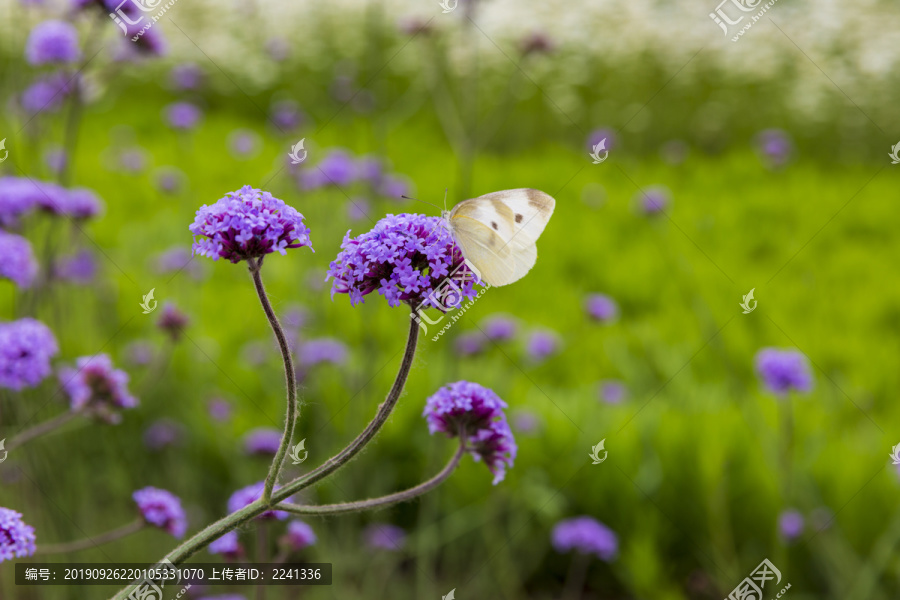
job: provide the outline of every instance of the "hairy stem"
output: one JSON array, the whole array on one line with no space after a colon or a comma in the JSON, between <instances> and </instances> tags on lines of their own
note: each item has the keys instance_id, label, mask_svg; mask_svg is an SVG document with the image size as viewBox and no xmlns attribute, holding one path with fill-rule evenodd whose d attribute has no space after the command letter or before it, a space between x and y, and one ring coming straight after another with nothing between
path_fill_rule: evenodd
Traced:
<instances>
[{"instance_id":1,"label":"hairy stem","mask_svg":"<svg viewBox=\"0 0 900 600\"><path fill-rule=\"evenodd\" d=\"M77 416L78 412L67 411L56 416L46 421L40 423L20 433L11 439L7 446L6 450L11 452L16 448L30 441L46 434L65 424Z\"/></svg>"},{"instance_id":2,"label":"hairy stem","mask_svg":"<svg viewBox=\"0 0 900 600\"><path fill-rule=\"evenodd\" d=\"M102 534L76 541L66 543L42 545L38 545L35 553L42 554L67 553L91 548L117 540L137 532L144 528L146 525L143 520L139 519L121 527Z\"/></svg>"},{"instance_id":3,"label":"hairy stem","mask_svg":"<svg viewBox=\"0 0 900 600\"><path fill-rule=\"evenodd\" d=\"M284 431L280 445L271 465L265 481L263 500L265 504L269 502L281 471L284 459L292 440L296 420L298 416L296 393L296 376L289 346L283 330L272 307L264 288L260 273L263 259L259 257L257 261L249 261L250 272L261 304L277 340L283 359L286 379L287 395L287 410Z\"/></svg>"},{"instance_id":4,"label":"hairy stem","mask_svg":"<svg viewBox=\"0 0 900 600\"><path fill-rule=\"evenodd\" d=\"M275 492L272 497L275 502L280 502L287 499L295 493L325 478L345 464L361 451L363 447L371 441L387 420L390 414L395 407L404 388L415 356L419 330L417 320L410 318L407 343L401 365L393 385L384 402L380 405L376 416L358 436L346 447L337 454L312 471L291 481Z\"/></svg>"},{"instance_id":5,"label":"hairy stem","mask_svg":"<svg viewBox=\"0 0 900 600\"><path fill-rule=\"evenodd\" d=\"M461 438L459 447L453 457L441 471L430 479L416 486L403 491L376 498L354 502L315 506L301 505L286 502L278 504L277 508L296 514L305 515L326 515L364 511L376 509L411 500L432 490L448 478L457 467L465 451L465 439Z\"/></svg>"}]
</instances>

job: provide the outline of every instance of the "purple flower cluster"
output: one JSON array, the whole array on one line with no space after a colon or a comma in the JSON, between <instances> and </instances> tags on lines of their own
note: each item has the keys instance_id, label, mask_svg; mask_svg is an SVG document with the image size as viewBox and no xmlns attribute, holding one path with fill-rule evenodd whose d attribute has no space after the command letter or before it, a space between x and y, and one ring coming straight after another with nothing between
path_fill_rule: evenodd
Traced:
<instances>
[{"instance_id":1,"label":"purple flower cluster","mask_svg":"<svg viewBox=\"0 0 900 600\"><path fill-rule=\"evenodd\" d=\"M166 119L171 128L178 130L186 130L193 129L199 121L202 115L200 109L194 104L187 102L177 102L169 105L166 109Z\"/></svg>"},{"instance_id":2,"label":"purple flower cluster","mask_svg":"<svg viewBox=\"0 0 900 600\"><path fill-rule=\"evenodd\" d=\"M346 345L340 341L332 338L320 338L308 340L302 343L300 347L298 361L300 366L308 367L323 363L329 363L340 365L346 361L348 352Z\"/></svg>"},{"instance_id":3,"label":"purple flower cluster","mask_svg":"<svg viewBox=\"0 0 900 600\"><path fill-rule=\"evenodd\" d=\"M124 371L115 369L109 356L105 354L79 357L76 362L76 368L65 368L60 370L59 376L62 387L69 398L72 411L83 411L102 421L109 423L118 423L121 419L118 410L133 408L138 405L138 400L130 394L127 388L129 377Z\"/></svg>"},{"instance_id":4,"label":"purple flower cluster","mask_svg":"<svg viewBox=\"0 0 900 600\"><path fill-rule=\"evenodd\" d=\"M179 423L166 419L160 419L151 424L144 432L143 440L146 447L152 451L159 451L169 446L174 446L179 444L183 436L184 429Z\"/></svg>"},{"instance_id":5,"label":"purple flower cluster","mask_svg":"<svg viewBox=\"0 0 900 600\"><path fill-rule=\"evenodd\" d=\"M5 278L12 281L21 288L27 288L31 286L38 273L38 264L33 254L30 243L24 238L17 235L0 231L0 273L0 278Z\"/></svg>"},{"instance_id":6,"label":"purple flower cluster","mask_svg":"<svg viewBox=\"0 0 900 600\"><path fill-rule=\"evenodd\" d=\"M628 396L628 390L623 382L616 380L604 380L599 383L599 396L601 400L609 404L620 404Z\"/></svg>"},{"instance_id":7,"label":"purple flower cluster","mask_svg":"<svg viewBox=\"0 0 900 600\"><path fill-rule=\"evenodd\" d=\"M228 557L236 557L241 554L242 548L239 542L238 532L235 529L226 533L209 544L208 551L212 554L222 554Z\"/></svg>"},{"instance_id":8,"label":"purple flower cluster","mask_svg":"<svg viewBox=\"0 0 900 600\"><path fill-rule=\"evenodd\" d=\"M166 302L162 309L160 317L157 322L157 325L160 329L168 334L173 342L177 342L180 338L183 331L186 328L190 321L187 315L181 311L172 302Z\"/></svg>"},{"instance_id":9,"label":"purple flower cluster","mask_svg":"<svg viewBox=\"0 0 900 600\"><path fill-rule=\"evenodd\" d=\"M373 549L378 549L394 551L402 549L405 544L407 535L405 531L401 528L391 524L381 523L373 523L366 527L363 532L363 539L366 546Z\"/></svg>"},{"instance_id":10,"label":"purple flower cluster","mask_svg":"<svg viewBox=\"0 0 900 600\"><path fill-rule=\"evenodd\" d=\"M282 432L273 428L257 428L247 433L244 438L244 445L246 453L252 455L272 455L276 454L280 446L282 436Z\"/></svg>"},{"instance_id":11,"label":"purple flower cluster","mask_svg":"<svg viewBox=\"0 0 900 600\"><path fill-rule=\"evenodd\" d=\"M455 341L455 349L458 354L462 356L472 356L477 355L483 352L485 348L485 337L480 331L471 331L460 334Z\"/></svg>"},{"instance_id":12,"label":"purple flower cluster","mask_svg":"<svg viewBox=\"0 0 900 600\"><path fill-rule=\"evenodd\" d=\"M763 159L770 168L777 168L783 166L789 161L793 153L793 144L789 136L785 131L778 129L768 129L760 132L756 139L758 151Z\"/></svg>"},{"instance_id":13,"label":"purple flower cluster","mask_svg":"<svg viewBox=\"0 0 900 600\"><path fill-rule=\"evenodd\" d=\"M802 514L798 511L793 509L783 511L779 516L778 525L781 536L788 542L795 540L803 533L805 526L805 520Z\"/></svg>"},{"instance_id":14,"label":"purple flower cluster","mask_svg":"<svg viewBox=\"0 0 900 600\"><path fill-rule=\"evenodd\" d=\"M302 214L269 193L246 185L239 190L230 193L211 206L203 205L197 212L195 221L189 228L194 237L193 250L197 254L215 259L225 258L233 263L262 256L277 251L284 255L286 249L307 246L312 249L309 236L310 231L304 224Z\"/></svg>"},{"instance_id":15,"label":"purple flower cluster","mask_svg":"<svg viewBox=\"0 0 900 600\"><path fill-rule=\"evenodd\" d=\"M381 160L367 156L357 158L346 150L339 148L332 148L314 167L301 170L298 174L298 183L303 190L310 190L332 185L342 188L358 182L365 185L376 195L399 200L401 195L408 195L411 187L406 177L400 174L386 172Z\"/></svg>"},{"instance_id":16,"label":"purple flower cluster","mask_svg":"<svg viewBox=\"0 0 900 600\"><path fill-rule=\"evenodd\" d=\"M808 361L805 355L796 350L782 350L774 348L764 348L757 353L755 360L756 371L766 388L771 392L779 396L783 396L792 389L801 392L808 392L812 389L813 381Z\"/></svg>"},{"instance_id":17,"label":"purple flower cluster","mask_svg":"<svg viewBox=\"0 0 900 600\"><path fill-rule=\"evenodd\" d=\"M133 493L133 498L137 505L143 519L147 523L164 530L177 538L182 538L187 528L187 520L179 498L166 490L150 487L146 487Z\"/></svg>"},{"instance_id":18,"label":"purple flower cluster","mask_svg":"<svg viewBox=\"0 0 900 600\"><path fill-rule=\"evenodd\" d=\"M263 480L240 489L233 493L228 502L228 509L229 513L233 513L249 505L262 497L265 484ZM288 512L267 510L255 518L264 520L271 519L285 520L289 517ZM276 485L275 487L276 491L280 486Z\"/></svg>"},{"instance_id":19,"label":"purple flower cluster","mask_svg":"<svg viewBox=\"0 0 900 600\"><path fill-rule=\"evenodd\" d=\"M298 520L293 520L288 525L286 533L281 542L291 551L297 552L316 543L317 538L311 527L305 522Z\"/></svg>"},{"instance_id":20,"label":"purple flower cluster","mask_svg":"<svg viewBox=\"0 0 900 600\"><path fill-rule=\"evenodd\" d=\"M561 343L559 336L556 332L546 329L533 331L528 338L526 345L526 351L530 359L534 362L541 362L551 357L560 351Z\"/></svg>"},{"instance_id":21,"label":"purple flower cluster","mask_svg":"<svg viewBox=\"0 0 900 600\"><path fill-rule=\"evenodd\" d=\"M303 122L304 117L297 103L291 100L282 100L272 104L269 118L271 122L279 131L288 132L297 128Z\"/></svg>"},{"instance_id":22,"label":"purple flower cluster","mask_svg":"<svg viewBox=\"0 0 900 600\"><path fill-rule=\"evenodd\" d=\"M158 254L154 259L156 272L163 274L171 273L174 274L183 271L196 280L203 278L204 274L204 270L199 261L194 262L192 254L189 248L181 246L175 246Z\"/></svg>"},{"instance_id":23,"label":"purple flower cluster","mask_svg":"<svg viewBox=\"0 0 900 600\"><path fill-rule=\"evenodd\" d=\"M21 514L8 508L0 507L0 562L33 555L36 549L34 528L23 522Z\"/></svg>"},{"instance_id":24,"label":"purple flower cluster","mask_svg":"<svg viewBox=\"0 0 900 600\"><path fill-rule=\"evenodd\" d=\"M649 216L664 212L671 202L671 196L669 192L665 187L659 186L652 186L643 190L636 195L636 199L641 212Z\"/></svg>"},{"instance_id":25,"label":"purple flower cluster","mask_svg":"<svg viewBox=\"0 0 900 600\"><path fill-rule=\"evenodd\" d=\"M73 78L62 72L58 72L39 78L24 90L20 98L20 105L30 117L41 112L51 113L59 109L67 96L77 90Z\"/></svg>"},{"instance_id":26,"label":"purple flower cluster","mask_svg":"<svg viewBox=\"0 0 900 600\"><path fill-rule=\"evenodd\" d=\"M585 308L589 317L597 321L607 323L616 319L619 313L619 309L617 303L610 297L604 294L590 294L585 301Z\"/></svg>"},{"instance_id":27,"label":"purple flower cluster","mask_svg":"<svg viewBox=\"0 0 900 600\"><path fill-rule=\"evenodd\" d=\"M513 317L499 313L485 317L481 327L484 333L490 341L500 342L512 340L516 336L518 327L517 322Z\"/></svg>"},{"instance_id":28,"label":"purple flower cluster","mask_svg":"<svg viewBox=\"0 0 900 600\"><path fill-rule=\"evenodd\" d=\"M54 277L60 280L82 285L87 285L93 281L97 272L97 263L92 253L88 249L83 249L75 254L61 257L55 263L53 269Z\"/></svg>"},{"instance_id":29,"label":"purple flower cluster","mask_svg":"<svg viewBox=\"0 0 900 600\"><path fill-rule=\"evenodd\" d=\"M84 188L79 188L68 190L52 183L39 181L28 178L10 177L1 177L0 182L0 227L17 227L21 218L36 209L52 214L77 219L83 219L95 216L101 211L102 203L92 191Z\"/></svg>"},{"instance_id":30,"label":"purple flower cluster","mask_svg":"<svg viewBox=\"0 0 900 600\"><path fill-rule=\"evenodd\" d=\"M78 40L78 33L74 26L66 22L55 20L48 20L39 24L32 29L27 40L25 51L27 61L32 65L41 65L51 63L70 63L78 61L81 56Z\"/></svg>"},{"instance_id":31,"label":"purple flower cluster","mask_svg":"<svg viewBox=\"0 0 900 600\"><path fill-rule=\"evenodd\" d=\"M203 76L203 72L201 68L194 63L183 63L174 66L170 73L170 78L174 87L179 90L194 90L200 86Z\"/></svg>"},{"instance_id":32,"label":"purple flower cluster","mask_svg":"<svg viewBox=\"0 0 900 600\"><path fill-rule=\"evenodd\" d=\"M387 299L390 306L399 306L403 301L415 306L421 304L446 311L446 304L439 301L448 292L455 295L454 306L466 298L475 297L474 273L465 266L463 257L450 234L440 224L440 218L416 214L389 215L377 222L373 230L352 239L348 230L341 245L342 250L330 265L327 278L333 278L332 293L348 293L353 305L364 302L364 296L376 290ZM455 278L465 274L467 278L461 284L449 282L447 275L454 273Z\"/></svg>"},{"instance_id":33,"label":"purple flower cluster","mask_svg":"<svg viewBox=\"0 0 900 600\"><path fill-rule=\"evenodd\" d=\"M562 553L572 550L585 554L594 554L603 561L610 562L618 553L618 540L616 534L602 523L589 516L581 516L561 521L554 528L552 534L552 543L556 551Z\"/></svg>"},{"instance_id":34,"label":"purple flower cluster","mask_svg":"<svg viewBox=\"0 0 900 600\"><path fill-rule=\"evenodd\" d=\"M508 405L491 390L475 383L464 381L459 381L447 385L427 399L423 415L426 419L431 434L440 431L451 437L459 436L460 430L465 431L467 449L476 461L483 460L493 474L495 485L504 479L507 467L512 468L517 451L517 447L504 412Z\"/></svg>"},{"instance_id":35,"label":"purple flower cluster","mask_svg":"<svg viewBox=\"0 0 900 600\"><path fill-rule=\"evenodd\" d=\"M51 330L39 321L29 318L25 318L12 322L0 323L0 387L15 390L36 386L51 373L50 359L58 353L57 342Z\"/></svg>"}]
</instances>

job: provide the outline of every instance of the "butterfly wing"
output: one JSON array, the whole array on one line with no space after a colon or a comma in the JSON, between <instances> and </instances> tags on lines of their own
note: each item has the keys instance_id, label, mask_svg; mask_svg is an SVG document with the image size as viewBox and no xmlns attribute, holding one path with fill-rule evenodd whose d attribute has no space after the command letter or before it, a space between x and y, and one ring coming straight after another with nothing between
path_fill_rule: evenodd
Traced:
<instances>
[{"instance_id":1,"label":"butterfly wing","mask_svg":"<svg viewBox=\"0 0 900 600\"><path fill-rule=\"evenodd\" d=\"M475 268L486 282L493 286L501 286L515 282L530 271L537 259L537 249L535 243L543 231L555 207L555 200L545 193L530 189L518 189L491 193L459 203L452 211L449 218L450 228L465 257Z\"/></svg>"}]
</instances>

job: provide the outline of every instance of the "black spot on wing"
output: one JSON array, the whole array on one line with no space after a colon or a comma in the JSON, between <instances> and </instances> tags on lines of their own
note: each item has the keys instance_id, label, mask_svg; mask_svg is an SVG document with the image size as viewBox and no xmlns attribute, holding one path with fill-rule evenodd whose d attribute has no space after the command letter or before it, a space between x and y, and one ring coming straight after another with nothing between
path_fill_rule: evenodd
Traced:
<instances>
[{"instance_id":1,"label":"black spot on wing","mask_svg":"<svg viewBox=\"0 0 900 600\"><path fill-rule=\"evenodd\" d=\"M499 228L498 224L492 220L491 225L494 230L499 230Z\"/></svg>"},{"instance_id":2,"label":"black spot on wing","mask_svg":"<svg viewBox=\"0 0 900 600\"><path fill-rule=\"evenodd\" d=\"M515 215L515 222L517 223L521 223L523 219L523 215L518 213L516 214Z\"/></svg>"}]
</instances>

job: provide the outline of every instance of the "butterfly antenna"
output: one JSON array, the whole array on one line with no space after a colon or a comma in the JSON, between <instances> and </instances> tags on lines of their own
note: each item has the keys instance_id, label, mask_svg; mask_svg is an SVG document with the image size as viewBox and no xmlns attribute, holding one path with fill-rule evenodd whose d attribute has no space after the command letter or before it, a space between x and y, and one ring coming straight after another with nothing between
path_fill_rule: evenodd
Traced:
<instances>
[{"instance_id":1,"label":"butterfly antenna","mask_svg":"<svg viewBox=\"0 0 900 600\"><path fill-rule=\"evenodd\" d=\"M448 188L445 188L444 205L444 212L448 211L447 210L447 200Z\"/></svg>"},{"instance_id":2,"label":"butterfly antenna","mask_svg":"<svg viewBox=\"0 0 900 600\"><path fill-rule=\"evenodd\" d=\"M440 207L429 202L410 197L401 194L401 198L413 200L425 203L430 205L440 210Z\"/></svg>"}]
</instances>

